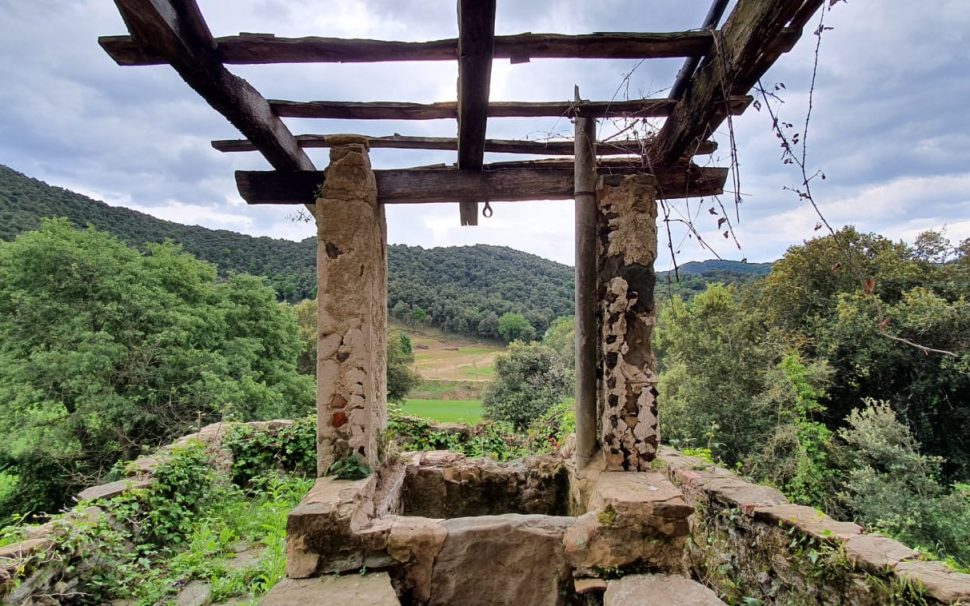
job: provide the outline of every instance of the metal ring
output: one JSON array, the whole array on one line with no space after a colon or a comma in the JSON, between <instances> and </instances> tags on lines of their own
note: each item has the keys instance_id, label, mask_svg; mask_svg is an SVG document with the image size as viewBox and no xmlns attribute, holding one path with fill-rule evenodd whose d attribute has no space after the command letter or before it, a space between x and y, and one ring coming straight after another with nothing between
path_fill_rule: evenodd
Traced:
<instances>
[{"instance_id":1,"label":"metal ring","mask_svg":"<svg viewBox=\"0 0 970 606\"><path fill-rule=\"evenodd\" d=\"M490 218L493 214L493 210L490 205L488 201L485 201L482 213L484 218Z\"/></svg>"}]
</instances>

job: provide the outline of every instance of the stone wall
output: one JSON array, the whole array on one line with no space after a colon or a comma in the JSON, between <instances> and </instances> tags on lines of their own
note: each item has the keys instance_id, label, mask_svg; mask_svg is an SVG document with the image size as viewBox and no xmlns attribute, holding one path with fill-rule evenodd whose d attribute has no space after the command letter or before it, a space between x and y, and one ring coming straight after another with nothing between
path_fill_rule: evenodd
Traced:
<instances>
[{"instance_id":1,"label":"stone wall","mask_svg":"<svg viewBox=\"0 0 970 606\"><path fill-rule=\"evenodd\" d=\"M371 168L365 140L355 143L348 137L348 142L332 148L324 182L315 205L318 234L317 250L318 300L317 407L318 413L318 475L323 475L335 460L353 456L361 457L373 468L380 463L380 435L386 424L386 299L386 224L383 206L377 203L376 181Z\"/></svg>"},{"instance_id":2,"label":"stone wall","mask_svg":"<svg viewBox=\"0 0 970 606\"><path fill-rule=\"evenodd\" d=\"M728 471L664 447L658 461L695 510L691 518L691 537L685 553L686 564L694 576L717 591L728 603L773 606L880 606L888 604L924 605L970 603L970 576L952 571L940 562L922 560L917 552L889 538L864 533L857 524L837 521L810 507L791 504L778 490L744 481Z\"/></svg>"},{"instance_id":3,"label":"stone wall","mask_svg":"<svg viewBox=\"0 0 970 606\"><path fill-rule=\"evenodd\" d=\"M277 420L238 424L221 423L211 424L127 465L125 479L90 487L80 492L74 499L80 503L69 511L53 516L43 524L24 528L22 540L0 548L0 595L4 604L55 605L74 602L74 592L80 577L102 564L99 553L91 553L79 559L65 560L58 551L58 544L68 537L75 536L83 529L105 522L113 524L105 510L99 507L130 491L149 488L153 483L154 470L169 459L173 450L193 443L202 442L207 455L221 477L228 481L233 463L232 452L223 447L223 440L235 426L244 425L256 431L274 433L285 427L293 427L294 421Z\"/></svg>"},{"instance_id":4,"label":"stone wall","mask_svg":"<svg viewBox=\"0 0 970 606\"><path fill-rule=\"evenodd\" d=\"M600 307L598 326L601 334L599 395L598 399L600 442L610 470L648 471L659 444L657 409L657 383L651 341L655 318L654 290L655 278L653 265L657 255L657 195L654 177L646 175L624 177L615 186L605 182L598 191L598 288Z\"/></svg>"}]
</instances>

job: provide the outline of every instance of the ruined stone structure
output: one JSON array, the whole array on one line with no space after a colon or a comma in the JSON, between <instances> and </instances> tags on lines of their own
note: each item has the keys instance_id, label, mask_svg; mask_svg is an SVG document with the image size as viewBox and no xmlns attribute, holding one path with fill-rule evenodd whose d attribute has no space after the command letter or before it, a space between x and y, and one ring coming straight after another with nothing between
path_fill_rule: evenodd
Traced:
<instances>
[{"instance_id":1,"label":"ruined stone structure","mask_svg":"<svg viewBox=\"0 0 970 606\"><path fill-rule=\"evenodd\" d=\"M240 196L252 204L302 204L312 207L318 226L319 325L318 358L318 474L323 475L334 462L356 457L375 469L370 479L353 482L324 477L290 518L288 575L294 578L378 568L387 571L363 581L291 581L264 602L283 605L337 594L343 602L393 603L398 595L415 604L557 604L589 592L616 606L632 604L639 593L676 594L691 604L718 603L718 598L684 577L688 559L705 557L685 548L689 515L700 521L710 499L687 499L656 467L659 442L657 384L652 347L658 200L722 194L728 169L697 166L692 158L716 150L710 138L727 118L742 113L753 100L750 90L781 55L791 49L824 0L738 0L722 23L729 0L714 0L700 30L668 33L495 34L496 0L458 0L458 38L425 42L278 37L257 33L214 39L193 0L115 0L131 35L101 38L104 49L121 65L167 64L247 137L243 140L212 142L220 152L259 151L275 170L236 172ZM386 236L384 204L450 202L459 206L461 225L477 225L479 203L573 199L576 219L577 384L575 457L548 468L529 463L498 469L489 462L456 460L445 454L382 461L381 434L385 424ZM227 63L406 61L455 61L458 67L457 100L444 103L356 102L268 100L226 68ZM596 59L686 58L667 98L588 102L578 95L570 102L489 102L491 67L496 58L518 63L550 57ZM456 121L457 138L291 134L284 117ZM544 116L574 119L575 139L547 142L485 139L488 119ZM456 165L370 170L367 146L456 151ZM662 118L664 124L650 137L596 144L597 118ZM485 164L486 152L573 157ZM332 147L329 168L318 172L303 148ZM607 582L605 569L618 576L647 570L665 575ZM496 576L494 568L504 561L515 562ZM721 485L723 477L711 477L705 486ZM723 528L712 523L710 538ZM455 498L461 506L442 506Z\"/></svg>"},{"instance_id":2,"label":"ruined stone structure","mask_svg":"<svg viewBox=\"0 0 970 606\"><path fill-rule=\"evenodd\" d=\"M331 162L315 205L318 234L317 258L318 288L317 410L318 416L318 475L323 475L334 461L356 455L375 468L380 463L379 438L386 425L386 338L387 330L386 225L383 206L377 203L376 181L369 160L366 140L348 141L331 149Z\"/></svg>"}]
</instances>

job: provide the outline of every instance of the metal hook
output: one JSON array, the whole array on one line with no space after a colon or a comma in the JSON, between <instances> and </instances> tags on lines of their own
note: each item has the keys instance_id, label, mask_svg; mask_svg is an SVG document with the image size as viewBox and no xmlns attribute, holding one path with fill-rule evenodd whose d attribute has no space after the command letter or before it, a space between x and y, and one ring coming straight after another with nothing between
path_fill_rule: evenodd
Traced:
<instances>
[{"instance_id":1,"label":"metal hook","mask_svg":"<svg viewBox=\"0 0 970 606\"><path fill-rule=\"evenodd\" d=\"M490 218L493 214L493 210L490 205L488 201L485 201L482 213L485 218Z\"/></svg>"}]
</instances>

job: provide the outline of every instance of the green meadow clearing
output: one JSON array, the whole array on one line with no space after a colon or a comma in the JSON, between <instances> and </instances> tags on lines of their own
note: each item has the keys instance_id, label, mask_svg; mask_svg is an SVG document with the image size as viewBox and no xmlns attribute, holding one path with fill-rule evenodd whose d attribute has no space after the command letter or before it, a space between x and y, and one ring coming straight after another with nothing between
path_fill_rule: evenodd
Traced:
<instances>
[{"instance_id":1,"label":"green meadow clearing","mask_svg":"<svg viewBox=\"0 0 970 606\"><path fill-rule=\"evenodd\" d=\"M472 424L477 422L482 416L481 400L462 400L408 399L403 406L403 412L408 415L430 419L441 422L450 423L460 422Z\"/></svg>"}]
</instances>

